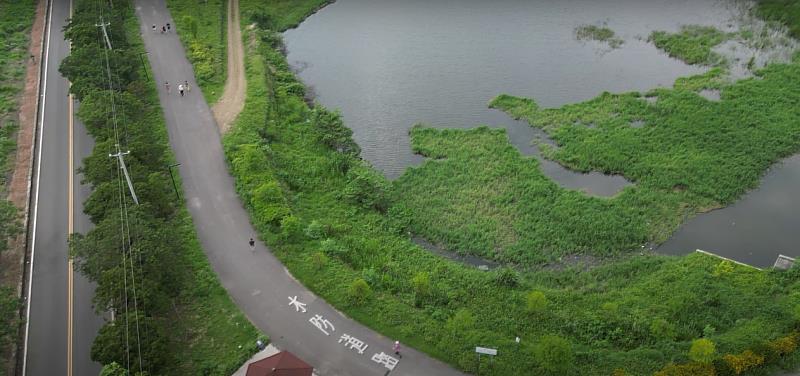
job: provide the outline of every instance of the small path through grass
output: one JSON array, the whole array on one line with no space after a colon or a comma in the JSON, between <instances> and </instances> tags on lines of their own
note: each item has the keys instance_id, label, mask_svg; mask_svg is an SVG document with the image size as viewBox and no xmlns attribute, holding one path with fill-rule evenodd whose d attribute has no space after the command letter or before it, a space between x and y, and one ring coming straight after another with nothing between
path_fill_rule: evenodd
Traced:
<instances>
[{"instance_id":1,"label":"small path through grass","mask_svg":"<svg viewBox=\"0 0 800 376\"><path fill-rule=\"evenodd\" d=\"M246 82L244 72L244 60L243 62L244 51L241 34L238 0L229 0L228 4L227 25L227 43L228 47L227 52L227 77L223 93L219 100L212 108L214 118L221 132L225 133L241 111L244 105L246 90Z\"/></svg>"}]
</instances>

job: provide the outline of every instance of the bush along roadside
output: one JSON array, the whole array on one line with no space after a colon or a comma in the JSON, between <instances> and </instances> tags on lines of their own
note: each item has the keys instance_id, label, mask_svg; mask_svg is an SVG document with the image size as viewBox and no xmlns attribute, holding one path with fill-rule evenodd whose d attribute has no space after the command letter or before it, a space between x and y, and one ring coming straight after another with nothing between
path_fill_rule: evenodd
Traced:
<instances>
[{"instance_id":1,"label":"bush along roadside","mask_svg":"<svg viewBox=\"0 0 800 376\"><path fill-rule=\"evenodd\" d=\"M36 1L32 0L17 1L0 3L0 40L3 46L0 50L0 253L7 251L10 243L21 231L20 214L16 207L6 199L8 176L13 172L13 155L16 150L16 141L18 125L18 113L22 88L24 84L30 34L36 7ZM0 285L0 375L6 375L9 358L13 355L9 345L14 342L18 332L20 302L18 296L17 286L22 276L6 270L1 273L4 284ZM18 263L19 259L6 256L7 263ZM0 269L6 264L0 262ZM8 268L14 270L19 268Z\"/></svg>"},{"instance_id":2,"label":"bush along roadside","mask_svg":"<svg viewBox=\"0 0 800 376\"><path fill-rule=\"evenodd\" d=\"M291 272L309 288L352 317L386 335L402 341L470 373L477 370L474 346L498 347L500 354L489 369L482 365L480 374L499 375L557 374L561 375L608 374L618 371L633 375L649 375L670 363L686 363L693 340L710 338L719 352L737 354L763 340L779 338L794 329L793 308L800 302L788 293L800 283L800 273L761 272L698 254L677 258L649 255L620 256L589 268L583 265L515 270L507 267L486 273L435 256L411 243L406 232L416 213L392 198L391 184L358 156L358 148L338 114L306 103L304 86L293 76L284 56L279 33L257 28L246 33L248 93L245 108L224 140L225 153L238 191L262 237ZM260 24L257 19L271 16L257 11L242 14L242 19ZM476 137L493 136L485 141L500 142L492 132L475 130Z\"/></svg>"},{"instance_id":3,"label":"bush along roadside","mask_svg":"<svg viewBox=\"0 0 800 376\"><path fill-rule=\"evenodd\" d=\"M72 43L72 54L63 61L60 70L72 83L71 90L82 103L77 115L95 140L94 152L83 161L82 173L93 192L84 204L84 210L96 226L86 235L74 234L70 240L71 253L79 270L97 285L93 304L98 311L113 311L115 319L102 327L92 346L92 359L108 366L106 372L113 375L121 366L123 374L229 375L255 352L255 342L260 334L237 309L219 283L198 243L191 220L183 204L176 201L166 168L173 160L154 83L145 80L137 55L144 52L131 1L116 1L113 8L88 0L80 0L75 3L75 13L64 34ZM117 142L122 150L131 150L125 160L141 205L134 205L125 186L121 181L119 167L108 155L117 151ZM99 23L101 12L108 25L108 34L114 49L108 52L112 82L110 89L105 70L105 52L95 24ZM112 116L111 98L116 108L116 116Z\"/></svg>"},{"instance_id":4,"label":"bush along roadside","mask_svg":"<svg viewBox=\"0 0 800 376\"><path fill-rule=\"evenodd\" d=\"M174 21L174 29L179 35L186 49L187 57L193 64L197 81L203 92L206 100L209 104L215 103L222 94L225 84L227 64L227 0L209 0L201 2L194 0L168 0L167 4ZM162 25L156 25L158 29Z\"/></svg>"}]
</instances>

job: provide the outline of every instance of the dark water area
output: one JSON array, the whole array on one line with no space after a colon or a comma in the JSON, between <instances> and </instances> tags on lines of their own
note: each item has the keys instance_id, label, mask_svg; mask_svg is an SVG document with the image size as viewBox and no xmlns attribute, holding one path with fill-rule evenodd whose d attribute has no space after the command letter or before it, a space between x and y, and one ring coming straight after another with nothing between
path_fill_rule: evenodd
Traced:
<instances>
[{"instance_id":1,"label":"dark water area","mask_svg":"<svg viewBox=\"0 0 800 376\"><path fill-rule=\"evenodd\" d=\"M471 0L338 0L284 35L289 62L315 94L318 102L332 109L339 109L363 151L361 155L390 178L397 178L410 166L421 164L423 158L411 152L408 131L417 122L440 128L470 128L482 125L506 128L510 142L524 154L540 159L543 172L563 187L599 196L612 196L630 183L625 178L598 173L582 174L541 158L534 143L549 142L545 133L486 106L494 96L504 93L535 99L541 107L556 107L590 99L604 92L647 91L654 88L671 86L676 78L704 72L706 68L690 66L659 51L645 39L654 30L677 31L682 24L711 25L730 32L741 16L741 1L701 0L648 1L632 0L569 0L551 1L513 0L493 1ZM761 187L731 207L698 216L688 221L659 251L672 254L683 254L702 249L757 266L770 265L779 251L792 257L799 242L792 230L799 228L790 212L799 212L800 202L791 196L800 186L800 162L793 157L767 174ZM574 29L583 24L606 25L625 41L621 48L611 49L606 43L577 41ZM703 92L709 99L716 100L717 92Z\"/></svg>"},{"instance_id":2,"label":"dark water area","mask_svg":"<svg viewBox=\"0 0 800 376\"><path fill-rule=\"evenodd\" d=\"M800 190L800 156L795 155L772 167L765 175L758 188L750 192L736 203L725 208L699 215L689 220L666 242L656 249L659 253L674 254L685 254L689 250L700 249L727 257L756 267L771 267L780 253L794 258L800 256L800 199L797 194Z\"/></svg>"},{"instance_id":3,"label":"dark water area","mask_svg":"<svg viewBox=\"0 0 800 376\"><path fill-rule=\"evenodd\" d=\"M507 128L510 140L524 152L537 134L526 124L514 121L501 112L487 108L488 101L502 93L534 98L543 107L555 107L592 98L603 92L645 91L660 86L671 86L677 77L701 73L702 69L668 57L644 40L653 29L677 30L682 23L724 23L728 14L711 0L672 1L668 2L627 0L605 1L441 0L435 1L339 0L284 34L289 62L299 70L299 77L316 92L318 101L329 108L341 110L347 125L352 128L365 158L391 178L401 175L408 166L420 164L423 159L410 151L408 131L416 122L438 127L472 128L481 125ZM623 178L592 174L581 176L554 164L543 169L551 178L568 188L579 189L598 195L612 195L627 184ZM598 24L604 22L626 42L620 49L612 49L605 43L577 41L574 29L583 24Z\"/></svg>"}]
</instances>

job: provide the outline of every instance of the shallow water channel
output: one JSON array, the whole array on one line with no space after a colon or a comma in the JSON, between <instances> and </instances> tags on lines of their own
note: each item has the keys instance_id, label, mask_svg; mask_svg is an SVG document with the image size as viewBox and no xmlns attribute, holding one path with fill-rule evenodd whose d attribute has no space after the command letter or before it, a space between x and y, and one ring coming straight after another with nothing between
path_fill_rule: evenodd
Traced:
<instances>
[{"instance_id":1,"label":"shallow water channel","mask_svg":"<svg viewBox=\"0 0 800 376\"><path fill-rule=\"evenodd\" d=\"M688 65L669 57L644 40L652 30L677 31L682 24L714 25L727 30L733 21L732 2L712 0L643 1L637 0L493 1L471 0L338 0L284 35L289 61L323 106L340 111L363 151L362 156L392 179L402 174L408 166L421 164L423 158L410 152L408 130L417 122L436 127L470 128L481 125L506 128L511 143L524 154L540 159L544 173L565 188L580 190L596 196L611 196L629 184L624 178L597 173L581 174L540 158L533 142L548 142L544 133L487 107L487 102L500 93L533 98L543 107L555 107L590 99L603 92L645 91L660 86L671 86L676 78L704 72L704 68ZM702 215L690 221L661 249L683 253L699 248L740 259L744 254L741 242L707 243L709 239L742 234L740 230L705 224L713 218L742 215L730 208ZM577 41L574 31L578 25L604 23L625 41L621 48L612 49L606 43ZM754 193L740 204L752 207L767 208ZM775 235L752 233L751 238L771 238ZM766 211L768 221L779 220ZM743 262L763 264L746 257ZM771 252L765 259L775 259Z\"/></svg>"}]
</instances>

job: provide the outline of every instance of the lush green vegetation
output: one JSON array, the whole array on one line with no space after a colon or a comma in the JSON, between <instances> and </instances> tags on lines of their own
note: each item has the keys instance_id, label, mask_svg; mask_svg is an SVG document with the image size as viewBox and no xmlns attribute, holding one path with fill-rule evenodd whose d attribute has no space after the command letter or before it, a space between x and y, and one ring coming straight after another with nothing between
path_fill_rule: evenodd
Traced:
<instances>
[{"instance_id":1,"label":"lush green vegetation","mask_svg":"<svg viewBox=\"0 0 800 376\"><path fill-rule=\"evenodd\" d=\"M12 156L15 151L18 116L19 97L24 84L25 67L28 58L29 32L34 19L36 1L31 0L7 1L0 3L0 197L0 248L0 253L7 249L9 240L20 231L17 209L5 198L7 177L13 169ZM0 353L4 355L7 346L17 334L18 302L15 288L0 286ZM0 375L5 374L7 358L0 355Z\"/></svg>"},{"instance_id":2,"label":"lush green vegetation","mask_svg":"<svg viewBox=\"0 0 800 376\"><path fill-rule=\"evenodd\" d=\"M619 48L624 44L624 40L616 36L614 31L608 28L605 24L601 26L593 25L580 25L575 30L576 36L578 40L591 40L608 43L609 47L614 48Z\"/></svg>"},{"instance_id":3,"label":"lush green vegetation","mask_svg":"<svg viewBox=\"0 0 800 376\"><path fill-rule=\"evenodd\" d=\"M593 199L560 188L543 178L535 161L522 157L509 145L504 132L488 129L435 131L417 126L412 133L414 147L432 158L392 185L358 157L358 151L340 117L318 106L310 108L304 101L304 88L291 73L281 49L280 36L270 29L246 32L248 93L246 106L223 143L238 190L262 236L297 278L325 299L363 323L467 371L475 371L474 345L500 348L492 369L482 368L482 374L503 375L556 374L651 374L668 364L689 362L692 342L703 337L713 342L718 356L738 353L789 333L796 323L791 313L800 300L790 292L800 284L800 272L761 272L698 254L677 258L622 253L648 240L660 227L665 235L679 222L678 214L731 201L747 187L721 187L708 192L690 180L682 186L669 185L677 173L662 179L642 179L615 199ZM468 245L465 250L526 264L526 268L484 272L439 258L411 243L407 231L421 231L427 222L447 238L443 243ZM606 94L579 113L597 118L598 130L615 130L637 115L654 116L639 96ZM690 90L724 84L716 73L681 81L682 89L657 93L664 114L685 97L693 109L711 106ZM595 266L561 264L557 269L539 266L561 254L569 254L573 251L615 257ZM562 220L600 242L598 247L569 233L562 243L556 234L547 234L548 221ZM422 213L409 189L412 181L426 185L434 210ZM523 204L546 211L543 223L523 223L540 219L512 208L526 200L551 202ZM532 101L507 99L509 108L539 116ZM586 208L596 211L594 227L580 222ZM624 109L633 99L644 104L612 117L611 109ZM783 353L770 364L789 365L794 357ZM523 234L522 228L538 231L545 241ZM654 226L648 214L673 221ZM524 240L544 247L531 250L517 244ZM477 218L459 222L456 210ZM488 185L475 191L455 185ZM253 19L252 13L243 12L244 23ZM630 218L641 218L643 223L630 225ZM552 221L550 231L562 231ZM614 233L621 228L635 235ZM484 236L476 228L492 230Z\"/></svg>"},{"instance_id":4,"label":"lush green vegetation","mask_svg":"<svg viewBox=\"0 0 800 376\"><path fill-rule=\"evenodd\" d=\"M136 55L144 51L130 1L116 1L113 9L106 6L102 11L106 20L110 21L109 36L115 48L109 52L114 81L113 89L109 90L103 66L98 66L97 61L103 61L103 44L99 43L94 25L100 17L96 1L82 0L75 3L75 15L66 30L66 36L72 43L72 54L62 62L61 71L73 83L71 90L81 102L78 114L96 143L93 154L84 160L83 174L93 190L83 209L97 226L86 235L74 235L70 243L77 268L98 285L94 302L99 310L114 309L117 323L104 325L92 346L92 358L104 364L115 362L133 372L144 371L148 374L199 375L229 375L255 351L255 341L259 334L233 304L211 269L197 240L191 220L182 203L177 201L165 167L173 161L154 82L145 80ZM118 166L107 158L117 142L132 153L125 159L142 205L134 206L124 188L120 193ZM116 102L119 136L114 135L115 126L109 116L111 95ZM123 217L128 225L125 238L119 236ZM134 333L141 338L141 355L138 350L139 344ZM126 330L131 339L125 343Z\"/></svg>"},{"instance_id":5,"label":"lush green vegetation","mask_svg":"<svg viewBox=\"0 0 800 376\"><path fill-rule=\"evenodd\" d=\"M213 104L222 95L227 73L227 0L206 0L201 2L194 0L168 0L167 4L175 24L174 29L180 36L187 53L187 58L193 63L196 79L201 88L208 103ZM159 30L162 25L156 25Z\"/></svg>"},{"instance_id":6,"label":"lush green vegetation","mask_svg":"<svg viewBox=\"0 0 800 376\"><path fill-rule=\"evenodd\" d=\"M791 34L796 38L800 38L800 1L794 0L758 0L757 13L764 18L780 22L786 25L789 29Z\"/></svg>"},{"instance_id":7,"label":"lush green vegetation","mask_svg":"<svg viewBox=\"0 0 800 376\"><path fill-rule=\"evenodd\" d=\"M645 95L658 98L654 103L648 103L638 93L604 94L592 100L555 109L540 109L533 100L502 96L495 99L492 105L545 130L559 146L545 149L547 156L575 170L584 171L592 170L622 175L637 183L612 199L603 201L610 209L603 214L620 213L619 225L609 220L593 223L594 227L617 226L608 233L642 237L634 239L642 243L663 241L685 215L729 204L758 184L759 178L770 165L800 149L800 125L797 121L800 111L795 104L800 98L798 86L790 83L800 82L800 63L770 66L758 72L758 77L729 84L722 83L719 69L697 77L679 80L674 89L657 89ZM632 250L636 243L624 244L605 234L592 236L591 243L595 250ZM721 101L713 102L700 97L694 90L712 87L721 88ZM595 211L593 206L575 201L565 208L586 217ZM528 250L557 248L565 235L557 233L545 246ZM447 197L439 205L449 210L460 207L454 198ZM433 239L449 243L452 236L438 235ZM558 227L564 224L545 220L540 215L538 220ZM419 228L430 233L446 231L439 228ZM424 184L423 179L413 179L405 185ZM646 123L642 128L630 127L637 120ZM461 168L470 171L481 167L467 164ZM634 233L620 224L636 225ZM525 234L513 237L524 245ZM500 181L512 181L520 177L501 177ZM445 162L456 165L462 160L454 158ZM519 216L513 226L526 221ZM412 170L411 178L423 173ZM529 179L528 186L542 179ZM426 200L423 196L404 200ZM595 129L583 126L590 123L595 124ZM434 168L432 163L422 169L429 170ZM423 139L415 143L431 143ZM512 206L495 203L499 207Z\"/></svg>"},{"instance_id":8,"label":"lush green vegetation","mask_svg":"<svg viewBox=\"0 0 800 376\"><path fill-rule=\"evenodd\" d=\"M655 46L665 51L671 56L682 60L689 64L700 64L712 66L719 66L727 64L726 60L723 56L711 50L716 46L732 37L731 34L724 33L713 27L708 26L690 25L684 25L678 33L671 33L663 31L653 31L649 37L649 41L653 42Z\"/></svg>"}]
</instances>

